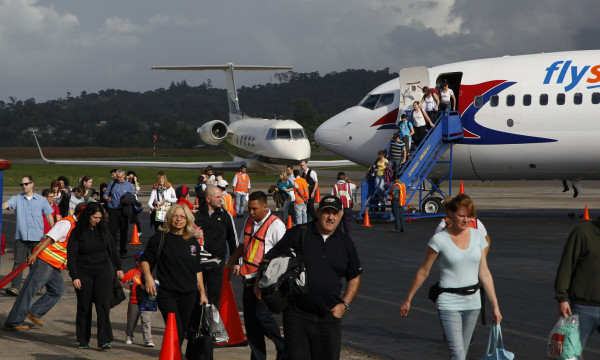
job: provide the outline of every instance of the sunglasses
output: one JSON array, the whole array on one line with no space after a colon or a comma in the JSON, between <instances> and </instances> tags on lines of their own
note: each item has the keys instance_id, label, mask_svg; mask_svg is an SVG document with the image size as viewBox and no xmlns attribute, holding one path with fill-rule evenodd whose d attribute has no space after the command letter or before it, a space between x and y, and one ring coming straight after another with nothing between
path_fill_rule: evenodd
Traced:
<instances>
[{"instance_id":1,"label":"sunglasses","mask_svg":"<svg viewBox=\"0 0 600 360\"><path fill-rule=\"evenodd\" d=\"M32 184L32 182L28 182L24 183L20 183L20 186L26 186Z\"/></svg>"}]
</instances>

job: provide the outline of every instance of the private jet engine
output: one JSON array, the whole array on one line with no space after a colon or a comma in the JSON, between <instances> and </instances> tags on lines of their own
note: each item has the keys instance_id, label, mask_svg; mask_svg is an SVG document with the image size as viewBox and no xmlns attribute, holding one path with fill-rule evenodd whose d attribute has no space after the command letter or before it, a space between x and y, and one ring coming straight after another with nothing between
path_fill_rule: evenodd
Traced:
<instances>
[{"instance_id":1,"label":"private jet engine","mask_svg":"<svg viewBox=\"0 0 600 360\"><path fill-rule=\"evenodd\" d=\"M228 127L226 123L220 120L213 120L206 123L197 129L197 132L201 138L204 143L208 145L217 145L227 138L228 131Z\"/></svg>"}]
</instances>

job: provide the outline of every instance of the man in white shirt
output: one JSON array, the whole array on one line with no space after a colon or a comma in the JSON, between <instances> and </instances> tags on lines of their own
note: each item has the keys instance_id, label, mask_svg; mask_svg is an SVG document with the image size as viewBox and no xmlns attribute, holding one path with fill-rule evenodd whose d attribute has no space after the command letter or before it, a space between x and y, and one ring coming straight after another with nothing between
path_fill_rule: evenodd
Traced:
<instances>
[{"instance_id":1,"label":"man in white shirt","mask_svg":"<svg viewBox=\"0 0 600 360\"><path fill-rule=\"evenodd\" d=\"M252 354L250 358L258 360L266 360L266 351L265 336L273 341L279 357L283 350L284 342L280 334L279 326L273 317L271 312L264 303L257 299L253 291L255 282L257 281L258 269L263 256L282 238L286 231L283 221L268 209L266 195L261 191L250 193L248 205L250 217L246 220L242 236L244 240L237 248L229 260L227 265L235 275L242 274L244 286L243 299L244 320L248 339ZM237 264L241 257L243 261L241 266Z\"/></svg>"},{"instance_id":2,"label":"man in white shirt","mask_svg":"<svg viewBox=\"0 0 600 360\"><path fill-rule=\"evenodd\" d=\"M353 194L356 189L356 184L349 179L344 172L339 172L337 178L337 183L332 186L331 194L337 197L341 200L343 207L343 215L342 219L343 229L347 236L352 240L352 228L353 214L352 210L353 204Z\"/></svg>"}]
</instances>

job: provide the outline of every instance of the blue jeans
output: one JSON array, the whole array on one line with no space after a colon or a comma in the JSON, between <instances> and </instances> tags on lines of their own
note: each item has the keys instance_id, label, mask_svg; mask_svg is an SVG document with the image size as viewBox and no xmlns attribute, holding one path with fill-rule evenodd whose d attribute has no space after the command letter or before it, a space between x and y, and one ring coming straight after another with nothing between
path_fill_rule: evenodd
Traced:
<instances>
[{"instance_id":1,"label":"blue jeans","mask_svg":"<svg viewBox=\"0 0 600 360\"><path fill-rule=\"evenodd\" d=\"M474 310L465 310L461 311L447 310L438 310L438 315L443 329L446 336L449 347L451 360L465 360L480 311L480 309Z\"/></svg>"},{"instance_id":2,"label":"blue jeans","mask_svg":"<svg viewBox=\"0 0 600 360\"><path fill-rule=\"evenodd\" d=\"M288 195L284 200L282 206L282 219L285 225L286 224L287 225L288 218L290 211L290 198Z\"/></svg>"},{"instance_id":3,"label":"blue jeans","mask_svg":"<svg viewBox=\"0 0 600 360\"><path fill-rule=\"evenodd\" d=\"M571 306L573 314L577 314L579 318L580 342L581 341L582 348L584 348L589 337L595 330L600 332L600 306L589 306L577 304L572 304Z\"/></svg>"},{"instance_id":4,"label":"blue jeans","mask_svg":"<svg viewBox=\"0 0 600 360\"><path fill-rule=\"evenodd\" d=\"M23 263L28 256L32 253L35 248L41 242L37 241L28 241L16 239L15 241L14 256L14 261L13 270ZM23 272L21 272L12 280L11 287L20 290L21 288L21 283Z\"/></svg>"},{"instance_id":5,"label":"blue jeans","mask_svg":"<svg viewBox=\"0 0 600 360\"><path fill-rule=\"evenodd\" d=\"M242 216L244 212L244 206L246 198L246 194L235 193L235 209L237 216Z\"/></svg>"},{"instance_id":6,"label":"blue jeans","mask_svg":"<svg viewBox=\"0 0 600 360\"><path fill-rule=\"evenodd\" d=\"M383 204L385 203L385 199L386 183L383 175L379 176L380 175L376 176L376 184L378 191L379 201Z\"/></svg>"},{"instance_id":7,"label":"blue jeans","mask_svg":"<svg viewBox=\"0 0 600 360\"><path fill-rule=\"evenodd\" d=\"M306 202L302 202L304 203L299 203L295 204L296 222L297 225L307 223L308 219L307 218L307 206Z\"/></svg>"},{"instance_id":8,"label":"blue jeans","mask_svg":"<svg viewBox=\"0 0 600 360\"><path fill-rule=\"evenodd\" d=\"M43 317L61 298L65 292L65 285L61 274L61 270L53 267L46 262L38 258L31 267L30 272L5 322L5 326L15 326L22 325L28 314L29 313L38 318ZM46 285L47 291L32 305L33 300L39 289Z\"/></svg>"},{"instance_id":9,"label":"blue jeans","mask_svg":"<svg viewBox=\"0 0 600 360\"><path fill-rule=\"evenodd\" d=\"M391 165L393 170L395 174L400 170L402 164L402 160L400 159L396 160L390 160L390 165Z\"/></svg>"},{"instance_id":10,"label":"blue jeans","mask_svg":"<svg viewBox=\"0 0 600 360\"><path fill-rule=\"evenodd\" d=\"M405 225L405 221L403 215L403 209L400 205L398 199L395 198L391 200L392 208L392 212L394 216L395 223L395 227L394 230L400 231L404 231Z\"/></svg>"}]
</instances>

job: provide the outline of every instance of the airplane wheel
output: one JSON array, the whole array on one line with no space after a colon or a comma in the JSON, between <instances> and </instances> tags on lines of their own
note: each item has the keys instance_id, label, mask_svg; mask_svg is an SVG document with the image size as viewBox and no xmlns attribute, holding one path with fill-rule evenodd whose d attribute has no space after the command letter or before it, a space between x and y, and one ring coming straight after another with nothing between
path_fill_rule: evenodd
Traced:
<instances>
[{"instance_id":1,"label":"airplane wheel","mask_svg":"<svg viewBox=\"0 0 600 360\"><path fill-rule=\"evenodd\" d=\"M434 197L430 197L426 199L425 199L422 204L422 211L425 213L436 213L441 212L442 208L442 202L440 198Z\"/></svg>"}]
</instances>

